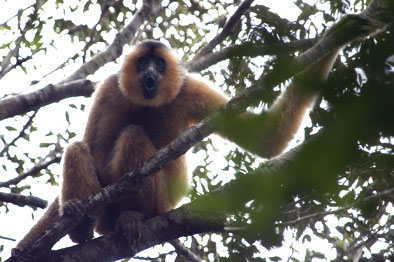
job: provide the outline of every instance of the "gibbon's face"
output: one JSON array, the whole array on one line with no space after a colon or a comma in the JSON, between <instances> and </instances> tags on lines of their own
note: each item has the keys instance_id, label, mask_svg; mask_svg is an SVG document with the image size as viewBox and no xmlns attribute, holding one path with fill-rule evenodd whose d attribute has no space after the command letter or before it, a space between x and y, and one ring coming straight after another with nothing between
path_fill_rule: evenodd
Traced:
<instances>
[{"instance_id":1,"label":"gibbon's face","mask_svg":"<svg viewBox=\"0 0 394 262\"><path fill-rule=\"evenodd\" d=\"M119 82L120 88L133 104L144 106L160 106L168 103L172 101L178 93L181 87L183 80L183 70L174 54L163 44L157 41L150 40L142 42L126 57L120 73Z\"/></svg>"},{"instance_id":2,"label":"gibbon's face","mask_svg":"<svg viewBox=\"0 0 394 262\"><path fill-rule=\"evenodd\" d=\"M138 58L136 66L137 67L138 77L141 83L143 96L147 99L153 99L157 93L158 85L161 81L166 70L166 63L164 59L154 54L147 54Z\"/></svg>"}]
</instances>

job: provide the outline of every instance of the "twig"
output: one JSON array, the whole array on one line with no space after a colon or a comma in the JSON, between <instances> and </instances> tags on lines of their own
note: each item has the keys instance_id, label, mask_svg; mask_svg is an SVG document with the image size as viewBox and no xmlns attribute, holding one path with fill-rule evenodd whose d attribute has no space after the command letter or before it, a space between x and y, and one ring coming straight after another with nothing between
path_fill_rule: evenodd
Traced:
<instances>
[{"instance_id":1,"label":"twig","mask_svg":"<svg viewBox=\"0 0 394 262\"><path fill-rule=\"evenodd\" d=\"M10 146L13 145L14 145L15 142L25 134L25 130L31 125L32 121L36 115L38 111L35 111L29 118L29 119L23 127L21 131L20 131L18 136L14 138L11 142L6 144L3 149L0 153L0 156L3 156L5 152L7 152Z\"/></svg>"},{"instance_id":2,"label":"twig","mask_svg":"<svg viewBox=\"0 0 394 262\"><path fill-rule=\"evenodd\" d=\"M39 163L32 168L28 171L12 179L5 182L0 182L0 187L8 187L11 185L15 185L27 177L32 176L33 176L43 169L47 168L50 165L54 163L59 163L61 158L60 156L57 156L45 162Z\"/></svg>"},{"instance_id":3,"label":"twig","mask_svg":"<svg viewBox=\"0 0 394 262\"><path fill-rule=\"evenodd\" d=\"M235 27L240 20L241 17L251 5L253 1L254 0L244 0L239 6L235 12L226 23L223 28L221 32L215 37L205 46L201 49L199 53L192 59L195 60L206 54L211 52L215 46L216 46L220 43L228 36L232 34Z\"/></svg>"},{"instance_id":4,"label":"twig","mask_svg":"<svg viewBox=\"0 0 394 262\"><path fill-rule=\"evenodd\" d=\"M30 5L26 7L23 9L19 9L17 13L9 18L4 22L1 25L0 23L0 27L2 27L6 25L9 21L18 16L23 12L30 8L34 7L34 4L33 4L31 5Z\"/></svg>"},{"instance_id":5,"label":"twig","mask_svg":"<svg viewBox=\"0 0 394 262\"><path fill-rule=\"evenodd\" d=\"M180 241L176 239L170 241L169 242L176 250L178 252L185 257L188 261L195 262L200 262L203 260L200 258L190 250L180 243Z\"/></svg>"},{"instance_id":6,"label":"twig","mask_svg":"<svg viewBox=\"0 0 394 262\"><path fill-rule=\"evenodd\" d=\"M16 239L15 239L3 236L0 235L0 239L9 240L10 241L14 241L15 243Z\"/></svg>"},{"instance_id":7,"label":"twig","mask_svg":"<svg viewBox=\"0 0 394 262\"><path fill-rule=\"evenodd\" d=\"M348 210L353 207L364 201L368 201L369 200L378 198L387 195L392 195L394 192L394 188L391 188L384 190L377 193L357 200L343 207L334 210L328 211L323 211L317 212L300 217L294 220L283 222L277 225L281 225L286 226L296 224L305 220L308 220L312 218L322 216L326 216L332 214L337 214L342 212Z\"/></svg>"},{"instance_id":8,"label":"twig","mask_svg":"<svg viewBox=\"0 0 394 262\"><path fill-rule=\"evenodd\" d=\"M10 71L9 65L12 58L17 56L19 52L20 46L25 37L26 32L28 31L33 23L34 22L32 17L29 17L25 24L23 29L20 28L20 35L14 42L15 48L8 53L8 54L1 62L0 78L2 78L6 73ZM33 11L33 15L37 14L40 7L40 6L39 2L35 2L37 3L33 4L34 9ZM18 15L22 13L23 12L21 9L19 12L18 10ZM28 60L28 58L25 59Z\"/></svg>"}]
</instances>

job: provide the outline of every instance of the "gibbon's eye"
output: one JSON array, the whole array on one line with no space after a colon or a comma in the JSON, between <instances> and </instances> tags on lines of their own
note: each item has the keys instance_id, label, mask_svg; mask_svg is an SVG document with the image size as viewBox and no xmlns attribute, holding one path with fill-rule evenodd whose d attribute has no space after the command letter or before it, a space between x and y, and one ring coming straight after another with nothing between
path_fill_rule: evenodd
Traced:
<instances>
[{"instance_id":1,"label":"gibbon's eye","mask_svg":"<svg viewBox=\"0 0 394 262\"><path fill-rule=\"evenodd\" d=\"M149 62L149 58L147 56L143 56L139 58L138 57L137 64L137 71L141 72L141 71L145 70L148 66Z\"/></svg>"},{"instance_id":2,"label":"gibbon's eye","mask_svg":"<svg viewBox=\"0 0 394 262\"><path fill-rule=\"evenodd\" d=\"M166 63L164 59L160 57L156 57L154 61L155 66L160 73L161 73L165 72L166 68Z\"/></svg>"}]
</instances>

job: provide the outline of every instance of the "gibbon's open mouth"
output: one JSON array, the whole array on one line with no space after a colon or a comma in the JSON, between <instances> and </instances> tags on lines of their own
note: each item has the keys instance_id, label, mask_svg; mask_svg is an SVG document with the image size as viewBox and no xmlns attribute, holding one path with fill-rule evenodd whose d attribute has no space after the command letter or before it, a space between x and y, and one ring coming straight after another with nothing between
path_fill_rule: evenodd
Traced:
<instances>
[{"instance_id":1,"label":"gibbon's open mouth","mask_svg":"<svg viewBox=\"0 0 394 262\"><path fill-rule=\"evenodd\" d=\"M152 76L150 75L143 78L143 94L146 99L151 99L155 97L157 89L157 82L155 78Z\"/></svg>"}]
</instances>

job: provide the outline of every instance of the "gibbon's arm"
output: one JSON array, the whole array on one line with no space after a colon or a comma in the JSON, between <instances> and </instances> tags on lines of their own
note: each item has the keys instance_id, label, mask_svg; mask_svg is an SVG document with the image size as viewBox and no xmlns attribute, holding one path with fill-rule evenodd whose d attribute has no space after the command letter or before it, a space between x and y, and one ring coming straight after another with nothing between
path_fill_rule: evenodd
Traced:
<instances>
[{"instance_id":1,"label":"gibbon's arm","mask_svg":"<svg viewBox=\"0 0 394 262\"><path fill-rule=\"evenodd\" d=\"M265 158L273 157L281 153L292 139L297 131L306 112L313 104L319 92L316 86L326 80L334 62L340 50L340 48L320 61L312 65L294 77L293 81L271 107L268 111L258 115L249 112L241 114L234 119L228 119L224 121L222 126L218 133L222 136L234 142L245 149ZM206 83L196 79L189 75L186 78L185 84L194 92L191 96L195 98L191 107L192 115L199 120L203 119L212 110L221 106L227 102L227 98L217 93Z\"/></svg>"},{"instance_id":2,"label":"gibbon's arm","mask_svg":"<svg viewBox=\"0 0 394 262\"><path fill-rule=\"evenodd\" d=\"M325 81L339 51L339 49L319 62L314 64L295 76L292 82L268 110L260 115L256 115L251 113L245 113L228 122L224 127L218 132L246 149L263 157L268 158L276 156L283 152L298 130L307 110L312 107L319 93L318 85Z\"/></svg>"}]
</instances>

